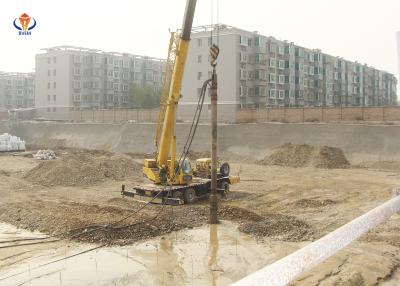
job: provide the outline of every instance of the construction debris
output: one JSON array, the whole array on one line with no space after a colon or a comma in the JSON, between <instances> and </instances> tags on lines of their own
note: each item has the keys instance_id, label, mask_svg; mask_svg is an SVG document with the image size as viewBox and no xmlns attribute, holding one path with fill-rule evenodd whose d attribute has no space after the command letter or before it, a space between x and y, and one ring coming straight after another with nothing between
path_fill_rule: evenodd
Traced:
<instances>
[{"instance_id":1,"label":"construction debris","mask_svg":"<svg viewBox=\"0 0 400 286\"><path fill-rule=\"evenodd\" d=\"M345 156L342 150L338 148L327 146L318 147L305 144L298 145L296 144L287 143L274 149L272 153L259 162L264 165L275 165L287 167L311 167L331 169L336 168L346 168L350 167L350 163Z\"/></svg>"},{"instance_id":2,"label":"construction debris","mask_svg":"<svg viewBox=\"0 0 400 286\"><path fill-rule=\"evenodd\" d=\"M54 151L50 150L40 150L34 155L34 159L35 158L39 160L53 160L57 158L57 157Z\"/></svg>"},{"instance_id":3,"label":"construction debris","mask_svg":"<svg viewBox=\"0 0 400 286\"><path fill-rule=\"evenodd\" d=\"M239 230L245 233L250 234L261 237L268 237L277 238L284 241L299 241L312 240L314 237L314 231L312 227L307 223L292 216L283 215L279 214L268 214L265 218L260 221L250 221L242 223L239 227Z\"/></svg>"},{"instance_id":4,"label":"construction debris","mask_svg":"<svg viewBox=\"0 0 400 286\"><path fill-rule=\"evenodd\" d=\"M25 179L46 186L87 186L96 184L103 182L107 179L120 180L137 175L140 169L140 165L127 156L121 155L111 155L107 153L100 153L96 154L89 151L71 151L61 155L58 160L54 160L46 162L42 162L37 166L29 171L25 176Z\"/></svg>"},{"instance_id":5,"label":"construction debris","mask_svg":"<svg viewBox=\"0 0 400 286\"><path fill-rule=\"evenodd\" d=\"M0 152L19 151L25 151L25 141L21 140L19 137L10 135L11 134L5 133L0 135Z\"/></svg>"}]
</instances>

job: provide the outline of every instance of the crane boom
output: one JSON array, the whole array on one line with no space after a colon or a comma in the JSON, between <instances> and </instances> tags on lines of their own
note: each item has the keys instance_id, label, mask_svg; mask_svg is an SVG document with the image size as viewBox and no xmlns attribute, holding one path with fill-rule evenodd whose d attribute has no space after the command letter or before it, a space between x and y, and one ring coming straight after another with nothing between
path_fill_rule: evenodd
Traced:
<instances>
[{"instance_id":1,"label":"crane boom","mask_svg":"<svg viewBox=\"0 0 400 286\"><path fill-rule=\"evenodd\" d=\"M183 75L188 52L191 32L195 9L197 0L187 0L181 34L176 54L175 63L170 88L165 114L161 136L157 159L157 165L161 167L166 166L169 154L171 149L171 145L175 143L173 141L175 120L176 106L179 100Z\"/></svg>"},{"instance_id":2,"label":"crane boom","mask_svg":"<svg viewBox=\"0 0 400 286\"><path fill-rule=\"evenodd\" d=\"M188 53L196 0L187 0L182 28L177 38L172 35L170 42L165 76L164 91L161 101L160 111L155 140L158 150L156 158L145 158L143 166L143 174L154 183L134 186L134 192L125 190L124 184L121 191L123 196L129 196L150 202L172 204L193 203L197 198L207 196L210 192L213 184L214 196L217 189L220 194L226 194L229 190L229 185L240 182L239 176L229 176L229 163L223 163L220 167L220 172L217 173L217 162L214 154L214 159L208 158L200 158L196 160L195 169L192 169L190 162L186 157L190 148L199 121L207 86L212 82L215 94L216 82L216 75L215 71L216 61L219 51L218 47L214 45L209 49L212 59L211 64L213 68L213 74L212 79L207 79L203 84L201 95L194 116L193 123L190 129L188 137L179 160L176 160L176 147L175 124L176 109L179 101L184 70ZM211 184L211 166L214 172L213 181Z\"/></svg>"}]
</instances>

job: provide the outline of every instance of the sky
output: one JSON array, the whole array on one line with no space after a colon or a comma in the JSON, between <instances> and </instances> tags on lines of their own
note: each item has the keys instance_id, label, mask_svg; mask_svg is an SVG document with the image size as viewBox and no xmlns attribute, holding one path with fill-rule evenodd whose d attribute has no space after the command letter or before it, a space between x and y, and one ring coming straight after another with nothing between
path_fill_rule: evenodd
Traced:
<instances>
[{"instance_id":1,"label":"sky","mask_svg":"<svg viewBox=\"0 0 400 286\"><path fill-rule=\"evenodd\" d=\"M0 71L15 72L33 72L35 55L43 48L61 45L69 45L104 50L110 52L124 52L163 58L166 58L169 35L168 30L175 30L181 27L186 0L115 0L111 1L43 0L2 0L0 4ZM309 48L317 48L326 53L363 63L393 73L398 77L398 65L396 41L396 31L400 31L400 0L248 0L244 1L232 0L198 0L193 26L206 25L218 22L288 41ZM37 25L30 36L20 36L12 23L21 13L26 13L37 20Z\"/></svg>"}]
</instances>

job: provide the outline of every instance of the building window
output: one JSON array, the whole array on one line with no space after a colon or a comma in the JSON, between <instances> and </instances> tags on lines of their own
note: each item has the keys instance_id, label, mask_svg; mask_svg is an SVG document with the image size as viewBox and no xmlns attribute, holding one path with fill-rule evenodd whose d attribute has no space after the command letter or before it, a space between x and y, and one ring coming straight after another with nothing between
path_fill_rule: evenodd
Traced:
<instances>
[{"instance_id":1,"label":"building window","mask_svg":"<svg viewBox=\"0 0 400 286\"><path fill-rule=\"evenodd\" d=\"M202 39L197 39L197 43L198 47L202 47Z\"/></svg>"},{"instance_id":2,"label":"building window","mask_svg":"<svg viewBox=\"0 0 400 286\"><path fill-rule=\"evenodd\" d=\"M53 88L56 88L56 82L53 82Z\"/></svg>"},{"instance_id":3,"label":"building window","mask_svg":"<svg viewBox=\"0 0 400 286\"><path fill-rule=\"evenodd\" d=\"M49 56L47 60L48 64L52 63L51 62L51 58Z\"/></svg>"},{"instance_id":4,"label":"building window","mask_svg":"<svg viewBox=\"0 0 400 286\"><path fill-rule=\"evenodd\" d=\"M249 41L248 37L242 36L240 36L240 45L244 46L248 46L249 45Z\"/></svg>"},{"instance_id":5,"label":"building window","mask_svg":"<svg viewBox=\"0 0 400 286\"><path fill-rule=\"evenodd\" d=\"M278 64L279 69L284 69L285 67L285 61L281 60L280 61L279 59Z\"/></svg>"},{"instance_id":6,"label":"building window","mask_svg":"<svg viewBox=\"0 0 400 286\"><path fill-rule=\"evenodd\" d=\"M247 62L247 54L246 54L242 52L240 54L240 62L245 63Z\"/></svg>"},{"instance_id":7,"label":"building window","mask_svg":"<svg viewBox=\"0 0 400 286\"><path fill-rule=\"evenodd\" d=\"M198 72L197 77L198 80L201 80L202 76L202 72Z\"/></svg>"},{"instance_id":8,"label":"building window","mask_svg":"<svg viewBox=\"0 0 400 286\"><path fill-rule=\"evenodd\" d=\"M240 79L246 79L247 78L247 74L246 70L242 69L240 69Z\"/></svg>"},{"instance_id":9,"label":"building window","mask_svg":"<svg viewBox=\"0 0 400 286\"><path fill-rule=\"evenodd\" d=\"M57 59L55 55L53 58L53 63L56 63L57 61Z\"/></svg>"},{"instance_id":10,"label":"building window","mask_svg":"<svg viewBox=\"0 0 400 286\"><path fill-rule=\"evenodd\" d=\"M313 66L309 66L309 73L310 75L314 75L314 67Z\"/></svg>"},{"instance_id":11,"label":"building window","mask_svg":"<svg viewBox=\"0 0 400 286\"><path fill-rule=\"evenodd\" d=\"M53 101L56 101L56 95L54 93L53 97Z\"/></svg>"},{"instance_id":12,"label":"building window","mask_svg":"<svg viewBox=\"0 0 400 286\"><path fill-rule=\"evenodd\" d=\"M117 91L119 90L119 84L118 83L114 83L113 85L113 89Z\"/></svg>"},{"instance_id":13,"label":"building window","mask_svg":"<svg viewBox=\"0 0 400 286\"><path fill-rule=\"evenodd\" d=\"M276 81L276 75L274 74L269 74L269 82L271 83L275 83Z\"/></svg>"},{"instance_id":14,"label":"building window","mask_svg":"<svg viewBox=\"0 0 400 286\"><path fill-rule=\"evenodd\" d=\"M74 63L80 63L81 61L81 57L79 55L75 55L74 58Z\"/></svg>"},{"instance_id":15,"label":"building window","mask_svg":"<svg viewBox=\"0 0 400 286\"><path fill-rule=\"evenodd\" d=\"M247 96L247 87L245 86L240 86L240 96Z\"/></svg>"},{"instance_id":16,"label":"building window","mask_svg":"<svg viewBox=\"0 0 400 286\"><path fill-rule=\"evenodd\" d=\"M270 59L269 62L269 67L274 68L276 67L276 60L274 59Z\"/></svg>"},{"instance_id":17,"label":"building window","mask_svg":"<svg viewBox=\"0 0 400 286\"><path fill-rule=\"evenodd\" d=\"M51 71L49 69L48 71L48 76L52 75L51 74Z\"/></svg>"},{"instance_id":18,"label":"building window","mask_svg":"<svg viewBox=\"0 0 400 286\"><path fill-rule=\"evenodd\" d=\"M200 55L198 55L197 60L198 63L201 63L202 61L202 56Z\"/></svg>"},{"instance_id":19,"label":"building window","mask_svg":"<svg viewBox=\"0 0 400 286\"><path fill-rule=\"evenodd\" d=\"M114 78L118 78L119 76L119 72L118 71L114 71Z\"/></svg>"},{"instance_id":20,"label":"building window","mask_svg":"<svg viewBox=\"0 0 400 286\"><path fill-rule=\"evenodd\" d=\"M276 90L275 89L271 89L270 91L269 89L269 98L274 99L276 98Z\"/></svg>"},{"instance_id":21,"label":"building window","mask_svg":"<svg viewBox=\"0 0 400 286\"><path fill-rule=\"evenodd\" d=\"M278 48L278 53L281 55L285 54L284 53L284 47L279 45Z\"/></svg>"},{"instance_id":22,"label":"building window","mask_svg":"<svg viewBox=\"0 0 400 286\"><path fill-rule=\"evenodd\" d=\"M53 72L53 76L56 76L56 69L54 69Z\"/></svg>"},{"instance_id":23,"label":"building window","mask_svg":"<svg viewBox=\"0 0 400 286\"><path fill-rule=\"evenodd\" d=\"M309 70L308 66L306 64L305 66L304 64L303 69L304 74L308 74Z\"/></svg>"},{"instance_id":24,"label":"building window","mask_svg":"<svg viewBox=\"0 0 400 286\"><path fill-rule=\"evenodd\" d=\"M123 91L128 91L128 85L123 85Z\"/></svg>"},{"instance_id":25,"label":"building window","mask_svg":"<svg viewBox=\"0 0 400 286\"><path fill-rule=\"evenodd\" d=\"M279 84L284 84L285 82L285 75L279 75L278 80Z\"/></svg>"},{"instance_id":26,"label":"building window","mask_svg":"<svg viewBox=\"0 0 400 286\"><path fill-rule=\"evenodd\" d=\"M279 99L284 99L285 91L286 90L279 90Z\"/></svg>"},{"instance_id":27,"label":"building window","mask_svg":"<svg viewBox=\"0 0 400 286\"><path fill-rule=\"evenodd\" d=\"M74 68L74 75L80 75L80 69L78 68Z\"/></svg>"},{"instance_id":28,"label":"building window","mask_svg":"<svg viewBox=\"0 0 400 286\"><path fill-rule=\"evenodd\" d=\"M74 80L73 83L73 87L76 88L81 88L81 82L79 81Z\"/></svg>"},{"instance_id":29,"label":"building window","mask_svg":"<svg viewBox=\"0 0 400 286\"><path fill-rule=\"evenodd\" d=\"M275 45L271 43L269 46L269 50L271 53L275 53L276 51L276 45Z\"/></svg>"}]
</instances>

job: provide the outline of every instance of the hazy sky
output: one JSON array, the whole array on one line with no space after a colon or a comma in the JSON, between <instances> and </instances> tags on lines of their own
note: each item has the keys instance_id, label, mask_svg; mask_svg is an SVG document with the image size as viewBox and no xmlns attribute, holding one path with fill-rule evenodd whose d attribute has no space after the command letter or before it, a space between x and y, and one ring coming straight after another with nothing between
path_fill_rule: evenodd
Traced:
<instances>
[{"instance_id":1,"label":"hazy sky","mask_svg":"<svg viewBox=\"0 0 400 286\"><path fill-rule=\"evenodd\" d=\"M126 52L165 58L169 36L168 29L180 28L186 0L115 0L111 1L43 0L2 0L0 6L0 71L11 71L28 72L34 70L34 56L42 48L60 45L70 45L101 49L107 51ZM310 48L319 48L327 53L363 63L398 74L395 31L400 30L400 0L248 0L244 1L232 0L219 0L219 22L262 34L289 41ZM25 12L37 20L37 25L30 36L19 36L12 24L13 20ZM216 4L217 0L198 0L194 22L194 26L211 24L211 3Z\"/></svg>"}]
</instances>

